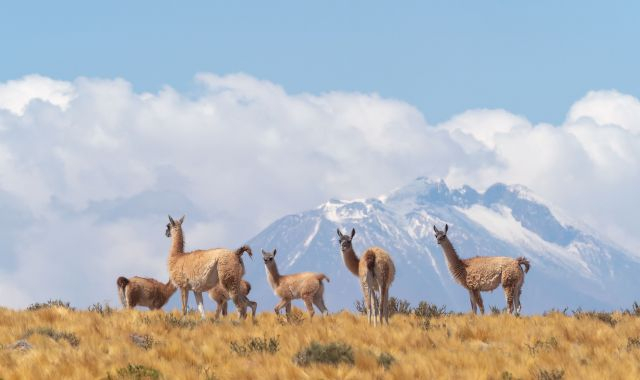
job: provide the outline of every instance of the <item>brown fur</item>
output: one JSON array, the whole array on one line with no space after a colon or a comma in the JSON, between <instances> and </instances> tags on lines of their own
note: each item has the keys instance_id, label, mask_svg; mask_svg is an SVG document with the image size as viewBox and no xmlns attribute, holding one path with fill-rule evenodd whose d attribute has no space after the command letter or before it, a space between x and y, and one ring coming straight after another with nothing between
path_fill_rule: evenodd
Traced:
<instances>
[{"instance_id":1,"label":"brown fur","mask_svg":"<svg viewBox=\"0 0 640 380\"><path fill-rule=\"evenodd\" d=\"M154 279L149 278L135 277L128 279L120 276L117 280L118 291L123 307L128 308L133 308L137 306L145 306L152 310L161 309L175 292L176 288L170 281L164 284Z\"/></svg>"},{"instance_id":2,"label":"brown fur","mask_svg":"<svg viewBox=\"0 0 640 380\"><path fill-rule=\"evenodd\" d=\"M168 260L168 267L171 280L181 291L182 309L185 316L188 297L188 291L193 290L201 317L205 318L202 294L220 284L228 293L240 313L242 318L246 318L246 308L250 301L240 291L240 282L245 273L242 252L252 252L248 246L243 246L235 250L219 248L206 250L198 250L188 253L184 253L184 237L182 228L183 216L178 222L169 217L170 222L167 226L166 236L173 238Z\"/></svg>"},{"instance_id":3,"label":"brown fur","mask_svg":"<svg viewBox=\"0 0 640 380\"><path fill-rule=\"evenodd\" d=\"M291 301L295 299L302 299L307 307L310 317L313 318L314 314L313 304L324 314L329 314L323 299L324 287L322 281L326 279L329 283L329 278L322 273L306 272L288 275L281 275L278 270L275 260L276 250L271 253L262 251L268 281L275 293L281 300L274 309L277 315L283 307L286 308L287 319L290 313Z\"/></svg>"},{"instance_id":4,"label":"brown fur","mask_svg":"<svg viewBox=\"0 0 640 380\"><path fill-rule=\"evenodd\" d=\"M227 302L230 298L229 294L220 283L217 286L212 289L208 291L209 296L212 300L216 302L217 306L216 311L216 319L218 319L221 313L226 317L228 308L227 306ZM241 280L240 287L240 292L243 296L247 297L251 290L251 286L250 283L244 280ZM249 305L252 310L252 317L255 317L257 307L257 303L249 300Z\"/></svg>"},{"instance_id":5,"label":"brown fur","mask_svg":"<svg viewBox=\"0 0 640 380\"><path fill-rule=\"evenodd\" d=\"M368 314L369 323L375 324L379 314L380 323L386 322L388 325L389 309L388 303L389 295L389 289L395 277L395 266L389 254L381 248L377 247L369 247L359 259L352 246L352 239L355 234L355 229L352 229L351 235L342 234L338 229L338 235L340 239L342 256L346 266L353 274L359 277ZM379 304L377 294L379 291L381 298Z\"/></svg>"},{"instance_id":6,"label":"brown fur","mask_svg":"<svg viewBox=\"0 0 640 380\"><path fill-rule=\"evenodd\" d=\"M528 259L521 257L516 259L509 257L483 256L464 259L460 259L458 255L446 234L448 230L447 224L444 231L440 231L434 226L437 241L441 246L446 257L449 269L455 280L469 291L473 314L477 313L477 306L484 315L484 307L482 298L480 294L481 291L492 291L502 284L509 312L519 314L521 309L520 299L521 289L524 282L524 278L530 267ZM520 266L524 266L524 271Z\"/></svg>"}]
</instances>

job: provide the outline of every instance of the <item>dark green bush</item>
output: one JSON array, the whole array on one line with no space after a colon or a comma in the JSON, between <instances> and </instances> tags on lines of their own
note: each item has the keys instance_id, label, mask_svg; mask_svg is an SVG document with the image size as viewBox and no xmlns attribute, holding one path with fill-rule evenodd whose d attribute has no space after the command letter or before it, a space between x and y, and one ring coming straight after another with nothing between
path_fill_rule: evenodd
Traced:
<instances>
[{"instance_id":1,"label":"dark green bush","mask_svg":"<svg viewBox=\"0 0 640 380\"><path fill-rule=\"evenodd\" d=\"M116 379L122 379L149 380L156 380L161 378L161 373L157 370L153 368L135 364L129 364L125 367L119 368L116 372ZM109 373L107 376L108 380L114 379Z\"/></svg>"},{"instance_id":2,"label":"dark green bush","mask_svg":"<svg viewBox=\"0 0 640 380\"><path fill-rule=\"evenodd\" d=\"M293 359L294 363L300 366L306 366L314 363L329 364L336 366L341 363L352 365L355 363L354 355L351 346L341 342L335 342L327 344L321 344L313 341L309 346L296 354Z\"/></svg>"},{"instance_id":3,"label":"dark green bush","mask_svg":"<svg viewBox=\"0 0 640 380\"><path fill-rule=\"evenodd\" d=\"M421 301L418 305L413 311L416 316L423 318L437 318L450 314L446 310L446 306L438 306L434 304L430 304L425 301Z\"/></svg>"},{"instance_id":4,"label":"dark green bush","mask_svg":"<svg viewBox=\"0 0 640 380\"><path fill-rule=\"evenodd\" d=\"M389 314L390 316L395 314L408 315L412 312L411 306L409 301L403 299L399 299L395 297L390 297L388 305L389 305Z\"/></svg>"},{"instance_id":5,"label":"dark green bush","mask_svg":"<svg viewBox=\"0 0 640 380\"><path fill-rule=\"evenodd\" d=\"M396 360L391 354L384 352L383 352L378 356L377 360L379 365L383 366L387 371Z\"/></svg>"}]
</instances>

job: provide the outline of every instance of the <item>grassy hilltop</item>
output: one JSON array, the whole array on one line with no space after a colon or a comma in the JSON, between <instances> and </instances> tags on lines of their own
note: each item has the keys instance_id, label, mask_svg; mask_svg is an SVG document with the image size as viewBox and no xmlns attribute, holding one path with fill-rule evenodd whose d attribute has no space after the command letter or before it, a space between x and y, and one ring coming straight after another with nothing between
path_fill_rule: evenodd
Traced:
<instances>
[{"instance_id":1,"label":"grassy hilltop","mask_svg":"<svg viewBox=\"0 0 640 380\"><path fill-rule=\"evenodd\" d=\"M364 317L345 311L325 318L316 316L312 323L298 309L289 323L271 313L260 313L255 324L248 321L238 322L235 314L217 322L212 319L202 321L194 314L182 319L178 313L123 311L99 307L89 311L77 311L60 306L18 311L0 308L0 379L98 378L107 379L344 379L384 378L411 379L417 378L486 379L567 379L640 378L640 310L623 313L580 313L570 316L557 312L541 316L514 317L502 314L480 316L442 314L433 309L418 313L394 315L388 328L370 328ZM22 338L32 347L23 350L13 346Z\"/></svg>"}]
</instances>

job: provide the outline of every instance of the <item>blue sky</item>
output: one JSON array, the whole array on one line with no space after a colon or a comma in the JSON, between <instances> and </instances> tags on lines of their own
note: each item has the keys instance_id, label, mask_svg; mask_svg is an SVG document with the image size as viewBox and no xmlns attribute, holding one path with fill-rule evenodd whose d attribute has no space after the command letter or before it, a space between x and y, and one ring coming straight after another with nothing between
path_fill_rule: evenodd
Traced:
<instances>
[{"instance_id":1,"label":"blue sky","mask_svg":"<svg viewBox=\"0 0 640 380\"><path fill-rule=\"evenodd\" d=\"M462 111L474 108L505 108L534 122L562 123L570 105L588 91L595 89L613 89L636 96L640 95L640 54L637 43L640 32L640 4L636 2L550 1L529 2L483 1L446 2L298 1L254 2L166 2L162 1L96 2L75 1L43 2L20 1L5 4L0 15L0 31L3 58L0 62L0 82L35 73L58 79L71 80L79 76L112 78L123 77L139 91L155 91L166 84L184 91L193 91L193 75L198 72L211 72L219 74L242 72L280 84L289 92L361 91L404 100L420 109L430 123L441 122Z\"/></svg>"}]
</instances>

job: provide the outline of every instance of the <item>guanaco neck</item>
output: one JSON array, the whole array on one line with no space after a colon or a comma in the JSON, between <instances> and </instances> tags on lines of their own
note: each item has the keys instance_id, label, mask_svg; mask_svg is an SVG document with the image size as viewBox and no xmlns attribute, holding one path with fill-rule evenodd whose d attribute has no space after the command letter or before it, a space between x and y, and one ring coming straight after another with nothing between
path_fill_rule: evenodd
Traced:
<instances>
[{"instance_id":1,"label":"guanaco neck","mask_svg":"<svg viewBox=\"0 0 640 380\"><path fill-rule=\"evenodd\" d=\"M171 234L172 238L172 243L170 253L172 255L176 255L183 254L184 252L184 239L183 232L181 227L176 228L172 230Z\"/></svg>"},{"instance_id":2,"label":"guanaco neck","mask_svg":"<svg viewBox=\"0 0 640 380\"><path fill-rule=\"evenodd\" d=\"M440 244L444 252L447 261L448 267L451 273L456 280L464 285L466 278L466 268L463 262L459 257L452 244L447 237Z\"/></svg>"},{"instance_id":3,"label":"guanaco neck","mask_svg":"<svg viewBox=\"0 0 640 380\"><path fill-rule=\"evenodd\" d=\"M184 254L184 239L182 229L183 228L179 227L171 230L171 234L172 242L169 254L168 263L170 269L175 265L178 258Z\"/></svg>"},{"instance_id":4,"label":"guanaco neck","mask_svg":"<svg viewBox=\"0 0 640 380\"><path fill-rule=\"evenodd\" d=\"M342 250L342 254L344 262L347 267L354 275L359 276L359 259L354 251L352 245L348 248Z\"/></svg>"},{"instance_id":5,"label":"guanaco neck","mask_svg":"<svg viewBox=\"0 0 640 380\"><path fill-rule=\"evenodd\" d=\"M278 270L277 266L274 260L272 260L270 264L265 265L268 281L273 289L277 288L279 286L281 277Z\"/></svg>"},{"instance_id":6,"label":"guanaco neck","mask_svg":"<svg viewBox=\"0 0 640 380\"><path fill-rule=\"evenodd\" d=\"M164 292L163 292L167 299L171 297L175 292L177 288L176 287L171 281L170 279L165 285L164 288Z\"/></svg>"}]
</instances>

